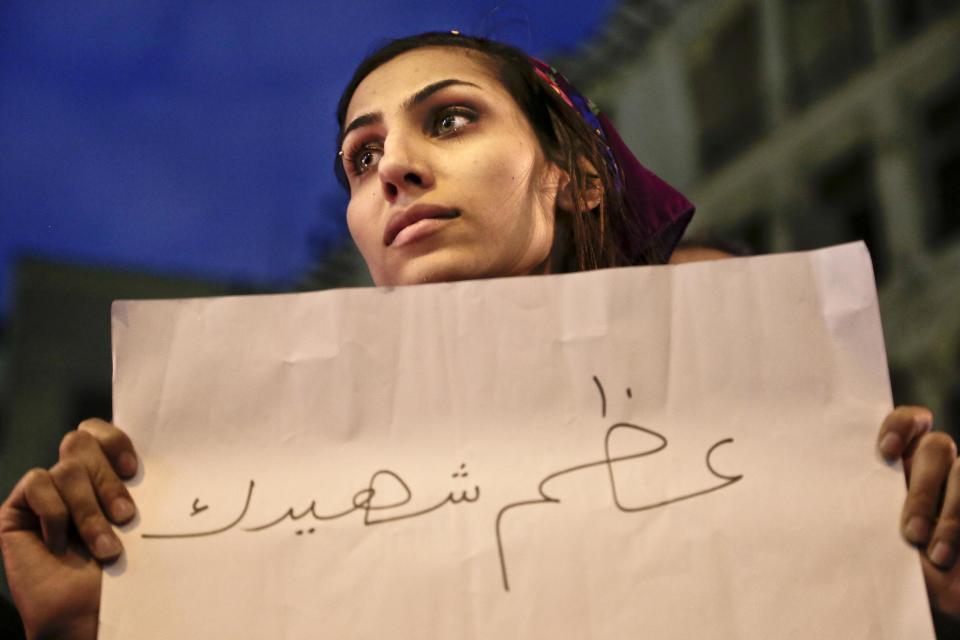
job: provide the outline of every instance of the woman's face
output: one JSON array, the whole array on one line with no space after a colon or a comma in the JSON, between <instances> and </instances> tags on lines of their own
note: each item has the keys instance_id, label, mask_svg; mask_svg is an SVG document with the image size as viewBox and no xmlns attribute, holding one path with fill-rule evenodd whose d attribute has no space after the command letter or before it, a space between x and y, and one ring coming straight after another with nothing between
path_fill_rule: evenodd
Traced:
<instances>
[{"instance_id":1,"label":"woman's face","mask_svg":"<svg viewBox=\"0 0 960 640\"><path fill-rule=\"evenodd\" d=\"M393 285L527 274L545 269L553 241L554 211L561 171L546 159L531 127L513 99L475 53L459 49L431 47L406 52L372 71L358 86L349 104L344 127L343 160L352 193L347 211L348 227L377 285Z\"/></svg>"}]
</instances>

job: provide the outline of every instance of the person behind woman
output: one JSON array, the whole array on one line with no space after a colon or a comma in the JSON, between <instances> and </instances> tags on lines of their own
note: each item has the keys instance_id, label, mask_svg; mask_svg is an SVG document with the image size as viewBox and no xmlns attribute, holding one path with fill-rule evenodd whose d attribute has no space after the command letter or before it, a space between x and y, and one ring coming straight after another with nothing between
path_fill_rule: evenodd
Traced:
<instances>
[{"instance_id":1,"label":"person behind woman","mask_svg":"<svg viewBox=\"0 0 960 640\"><path fill-rule=\"evenodd\" d=\"M638 163L609 123L553 69L510 46L454 33L427 33L391 42L360 63L338 106L339 150L335 170L351 194L346 216L349 228L377 286L571 271L665 262L693 212L688 201ZM101 420L88 420L62 439L59 462L49 470L33 469L22 478L0 509L0 539L9 584L29 637L96 637L102 564L115 560L122 551L110 525L129 522L136 509L120 478L133 476L138 464L132 443L120 429ZM953 616L960 614L960 569L954 562L960 538L960 470L953 441L942 433L930 433L932 415L921 407L897 407L879 429L878 448L890 461L904 456L910 483L901 525L905 537L923 550L923 569L934 610Z\"/></svg>"}]
</instances>

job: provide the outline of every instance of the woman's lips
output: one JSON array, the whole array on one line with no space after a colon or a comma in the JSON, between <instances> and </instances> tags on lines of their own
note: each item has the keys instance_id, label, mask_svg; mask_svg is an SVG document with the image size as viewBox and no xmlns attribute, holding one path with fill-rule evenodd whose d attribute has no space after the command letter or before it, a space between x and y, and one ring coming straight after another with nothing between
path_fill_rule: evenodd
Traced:
<instances>
[{"instance_id":1,"label":"woman's lips","mask_svg":"<svg viewBox=\"0 0 960 640\"><path fill-rule=\"evenodd\" d=\"M448 207L436 205L415 205L396 213L389 220L383 236L384 246L399 247L409 243L418 238L431 233L450 219L457 218L460 214L458 210Z\"/></svg>"}]
</instances>

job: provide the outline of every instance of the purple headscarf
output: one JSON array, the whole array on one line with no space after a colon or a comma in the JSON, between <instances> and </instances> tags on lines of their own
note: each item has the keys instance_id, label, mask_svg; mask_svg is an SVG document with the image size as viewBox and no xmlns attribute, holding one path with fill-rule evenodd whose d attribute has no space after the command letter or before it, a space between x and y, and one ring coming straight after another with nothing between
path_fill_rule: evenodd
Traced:
<instances>
[{"instance_id":1,"label":"purple headscarf","mask_svg":"<svg viewBox=\"0 0 960 640\"><path fill-rule=\"evenodd\" d=\"M542 61L531 57L531 62L537 75L555 91L567 105L576 110L603 142L612 175L616 176L628 207L634 218L636 231L621 240L621 248L633 263L641 262L645 252L652 249L664 263L668 260L693 215L695 208L683 195L641 164L622 140L612 123L561 74Z\"/></svg>"}]
</instances>

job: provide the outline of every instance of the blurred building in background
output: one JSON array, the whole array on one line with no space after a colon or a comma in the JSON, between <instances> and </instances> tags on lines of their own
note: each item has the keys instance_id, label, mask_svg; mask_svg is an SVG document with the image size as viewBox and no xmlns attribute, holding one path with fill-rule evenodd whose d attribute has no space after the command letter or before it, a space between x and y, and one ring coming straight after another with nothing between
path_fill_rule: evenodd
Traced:
<instances>
[{"instance_id":1,"label":"blurred building in background","mask_svg":"<svg viewBox=\"0 0 960 640\"><path fill-rule=\"evenodd\" d=\"M19 477L30 467L52 465L56 460L61 437L86 417L111 418L111 382L110 305L114 299L166 298L251 293L250 287L154 275L99 267L81 266L37 259L22 259L15 269L15 299L0 356L0 461L0 490L5 496Z\"/></svg>"},{"instance_id":2,"label":"blurred building in background","mask_svg":"<svg viewBox=\"0 0 960 640\"><path fill-rule=\"evenodd\" d=\"M874 261L896 401L927 404L955 434L960 426L960 0L625 0L600 35L575 55L556 64L612 118L640 160L691 196L699 211L689 235L744 243L757 253L804 250L861 238L867 243Z\"/></svg>"}]
</instances>

